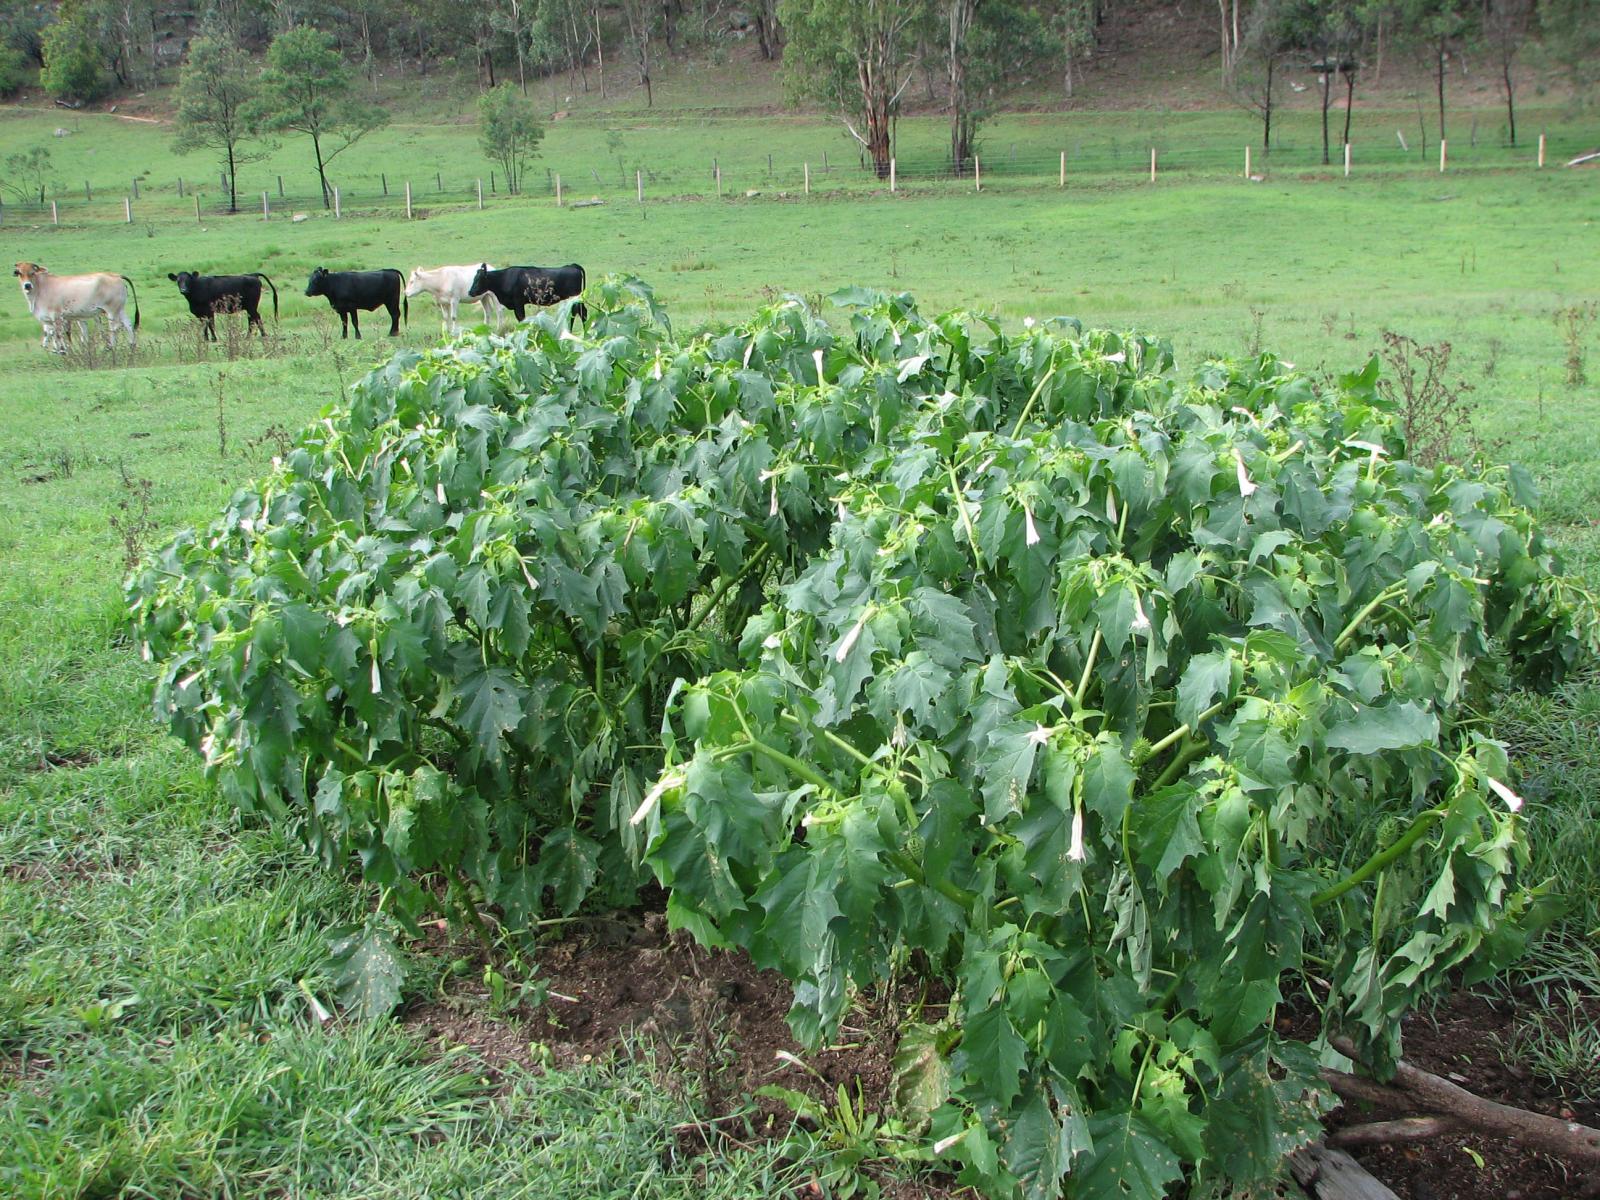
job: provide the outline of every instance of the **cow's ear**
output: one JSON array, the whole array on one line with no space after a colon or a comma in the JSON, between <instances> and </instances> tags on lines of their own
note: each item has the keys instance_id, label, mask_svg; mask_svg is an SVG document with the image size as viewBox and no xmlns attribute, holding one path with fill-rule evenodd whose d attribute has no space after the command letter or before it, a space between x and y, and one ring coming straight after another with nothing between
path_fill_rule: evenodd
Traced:
<instances>
[{"instance_id":1,"label":"cow's ear","mask_svg":"<svg viewBox=\"0 0 1600 1200\"><path fill-rule=\"evenodd\" d=\"M176 281L177 279L177 274L168 272L168 276L169 280Z\"/></svg>"}]
</instances>

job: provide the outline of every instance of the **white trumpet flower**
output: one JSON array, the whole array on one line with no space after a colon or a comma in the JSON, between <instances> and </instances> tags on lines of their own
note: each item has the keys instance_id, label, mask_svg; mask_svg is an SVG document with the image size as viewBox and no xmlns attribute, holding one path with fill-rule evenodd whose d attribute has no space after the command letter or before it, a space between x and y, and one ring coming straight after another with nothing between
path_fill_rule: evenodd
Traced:
<instances>
[{"instance_id":1,"label":"white trumpet flower","mask_svg":"<svg viewBox=\"0 0 1600 1200\"><path fill-rule=\"evenodd\" d=\"M1025 519L1025 546L1035 546L1041 539L1030 508L1024 503L1023 508Z\"/></svg>"},{"instance_id":2,"label":"white trumpet flower","mask_svg":"<svg viewBox=\"0 0 1600 1200\"><path fill-rule=\"evenodd\" d=\"M1119 351L1105 356L1105 361L1118 364L1126 362L1126 352Z\"/></svg>"},{"instance_id":3,"label":"white trumpet flower","mask_svg":"<svg viewBox=\"0 0 1600 1200\"><path fill-rule=\"evenodd\" d=\"M1029 732L1027 736L1030 742L1036 745L1044 745L1048 743L1054 731L1052 727L1047 726L1037 722L1035 728Z\"/></svg>"},{"instance_id":4,"label":"white trumpet flower","mask_svg":"<svg viewBox=\"0 0 1600 1200\"><path fill-rule=\"evenodd\" d=\"M1233 452L1236 463L1236 471L1239 490L1241 497L1247 498L1254 493L1258 486L1250 479L1241 453L1236 446Z\"/></svg>"},{"instance_id":5,"label":"white trumpet flower","mask_svg":"<svg viewBox=\"0 0 1600 1200\"><path fill-rule=\"evenodd\" d=\"M870 606L862 614L845 636L835 653L835 661L842 664L858 640L871 614Z\"/></svg>"},{"instance_id":6,"label":"white trumpet flower","mask_svg":"<svg viewBox=\"0 0 1600 1200\"><path fill-rule=\"evenodd\" d=\"M813 355L819 386L825 383L823 362L824 358L823 352L820 348L813 351Z\"/></svg>"},{"instance_id":7,"label":"white trumpet flower","mask_svg":"<svg viewBox=\"0 0 1600 1200\"><path fill-rule=\"evenodd\" d=\"M1136 635L1148 635L1151 629L1151 623L1143 607L1139 596L1135 592L1135 617L1131 625L1131 631Z\"/></svg>"},{"instance_id":8,"label":"white trumpet flower","mask_svg":"<svg viewBox=\"0 0 1600 1200\"><path fill-rule=\"evenodd\" d=\"M1086 857L1083 838L1083 816L1081 808L1075 808L1070 834L1070 843L1068 853L1068 860L1078 862L1085 861Z\"/></svg>"},{"instance_id":9,"label":"white trumpet flower","mask_svg":"<svg viewBox=\"0 0 1600 1200\"><path fill-rule=\"evenodd\" d=\"M679 786L685 781L686 775L680 770L673 770L662 775L646 795L629 819L630 826L636 826L644 821L666 791Z\"/></svg>"},{"instance_id":10,"label":"white trumpet flower","mask_svg":"<svg viewBox=\"0 0 1600 1200\"><path fill-rule=\"evenodd\" d=\"M1504 801L1508 809L1513 813L1520 811L1524 803L1523 798L1499 781L1492 778L1486 778L1487 786Z\"/></svg>"}]
</instances>

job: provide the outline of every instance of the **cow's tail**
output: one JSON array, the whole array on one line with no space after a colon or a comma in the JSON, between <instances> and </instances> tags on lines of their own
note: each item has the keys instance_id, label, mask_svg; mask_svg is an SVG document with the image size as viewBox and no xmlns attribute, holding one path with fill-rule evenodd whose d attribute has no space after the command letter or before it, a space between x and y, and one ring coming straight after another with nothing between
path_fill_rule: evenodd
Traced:
<instances>
[{"instance_id":1,"label":"cow's tail","mask_svg":"<svg viewBox=\"0 0 1600 1200\"><path fill-rule=\"evenodd\" d=\"M409 304L405 289L405 275L396 269L390 268L390 272L397 276L404 323L409 326Z\"/></svg>"},{"instance_id":2,"label":"cow's tail","mask_svg":"<svg viewBox=\"0 0 1600 1200\"><path fill-rule=\"evenodd\" d=\"M120 276L124 281L133 297L135 310L132 326L133 330L138 330L140 326L140 314L137 296L136 288L132 280L126 276Z\"/></svg>"},{"instance_id":3,"label":"cow's tail","mask_svg":"<svg viewBox=\"0 0 1600 1200\"><path fill-rule=\"evenodd\" d=\"M278 322L279 315L278 294L275 286L268 276L257 271L254 276L265 282L272 291L273 303L273 312L275 324Z\"/></svg>"},{"instance_id":4,"label":"cow's tail","mask_svg":"<svg viewBox=\"0 0 1600 1200\"><path fill-rule=\"evenodd\" d=\"M580 294L587 289L586 273L580 264L574 263L570 265L577 269L580 277Z\"/></svg>"}]
</instances>

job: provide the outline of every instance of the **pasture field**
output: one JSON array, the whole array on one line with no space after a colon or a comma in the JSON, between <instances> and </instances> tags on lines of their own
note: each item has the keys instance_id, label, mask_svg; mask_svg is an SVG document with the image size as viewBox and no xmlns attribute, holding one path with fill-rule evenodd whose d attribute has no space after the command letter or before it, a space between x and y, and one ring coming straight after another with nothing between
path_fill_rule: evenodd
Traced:
<instances>
[{"instance_id":1,"label":"pasture field","mask_svg":"<svg viewBox=\"0 0 1600 1200\"><path fill-rule=\"evenodd\" d=\"M719 166L724 195L804 191L807 167L813 193L858 192L886 187L861 165L859 149L838 124L817 114L707 110L696 117L665 109L577 112L548 124L539 156L526 172L527 194L548 198L559 174L566 199L632 200L641 181L647 198L715 197ZM985 189L1036 189L1057 183L1063 152L1070 189L1148 179L1150 149L1156 149L1160 172L1183 179L1241 177L1245 146L1253 146L1252 171L1269 177L1341 175L1342 113L1330 113L1333 165L1322 164L1320 116L1301 99L1275 118L1273 151L1261 153L1259 123L1243 109L1182 111L1159 108L1112 112L999 114L984 124L978 149ZM196 190L205 216L225 210L227 197L209 155L172 156L170 125L109 115L0 109L0 149L46 146L52 154L46 197L58 200L62 223L121 222L136 179L135 222L193 219ZM475 200L478 179L493 206L491 166L478 147L472 109L418 112L415 97L393 97L394 123L335 157L328 172L348 210L403 207L404 184L411 181L415 205L428 210ZM1555 108L1530 108L1519 117L1519 146L1507 146L1503 111L1482 107L1453 115L1448 159L1453 171L1536 170L1538 135L1547 134L1547 170L1594 146L1595 124ZM1433 133L1420 134L1415 111L1404 108L1358 108L1351 131L1354 174L1438 175L1438 143ZM263 190L277 215L322 208L308 139L289 136L264 159L239 168L239 206L259 215ZM947 181L948 124L938 116L909 116L898 121L898 180L902 186L972 187L972 181ZM18 197L7 194L5 220L49 222L49 207L17 208Z\"/></svg>"},{"instance_id":2,"label":"pasture field","mask_svg":"<svg viewBox=\"0 0 1600 1200\"><path fill-rule=\"evenodd\" d=\"M0 311L0 902L0 1193L18 1196L157 1195L432 1196L453 1185L461 1195L780 1195L788 1178L773 1149L737 1151L705 1173L673 1160L667 1128L687 1111L652 1086L648 1067L593 1067L496 1080L405 1030L318 1025L310 997L330 994L318 963L326 934L374 898L308 863L285 834L240 823L147 715L147 677L122 623L120 583L129 555L207 517L358 375L394 349L388 338L341 342L326 304L301 295L310 268L581 261L591 277L626 272L648 280L680 329L730 320L784 291L816 298L848 283L912 292L926 312L962 306L1011 324L1056 313L1171 337L1182 370L1202 353L1273 348L1314 373L1359 367L1389 330L1454 345L1451 377L1471 386L1492 452L1530 467L1543 490L1543 516L1576 570L1600 586L1600 388L1569 382L1556 311L1596 300L1600 270L1592 175L1523 171L1318 181L1130 183L975 194L928 188L896 197L693 200L561 209L534 200L438 209L410 224L387 213L289 222L159 215L140 223L0 229L10 259L33 259L62 272L115 269L138 283L143 344L132 362L47 356L17 291ZM1600 687L1581 680L1550 699L1512 695L1492 718L1520 756L1537 870L1572 900L1566 916L1518 975L1600 998L1600 903L1591 880L1600 834ZM265 270L282 292L282 320L267 348L203 350L167 271ZM400 342L420 346L439 336L431 301L416 303ZM419 955L407 994L438 991L444 968ZM1521 1035L1559 1058L1559 1038L1531 1014ZM1600 330L1580 342L1599 378ZM161 172L176 163L145 143Z\"/></svg>"}]
</instances>

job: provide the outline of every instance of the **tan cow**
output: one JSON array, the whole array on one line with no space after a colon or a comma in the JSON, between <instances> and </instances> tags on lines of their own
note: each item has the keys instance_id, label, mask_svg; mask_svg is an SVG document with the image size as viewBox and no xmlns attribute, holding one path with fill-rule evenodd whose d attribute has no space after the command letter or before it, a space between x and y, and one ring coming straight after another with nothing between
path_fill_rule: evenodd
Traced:
<instances>
[{"instance_id":1,"label":"tan cow","mask_svg":"<svg viewBox=\"0 0 1600 1200\"><path fill-rule=\"evenodd\" d=\"M405 295L412 297L425 293L432 294L438 304L445 333L450 336L459 332L458 307L465 303L478 303L482 305L485 325L493 318L497 329L504 327L504 311L493 295L487 293L477 299L469 299L467 294L478 266L474 265L461 266L444 266L431 268L415 267L407 281Z\"/></svg>"},{"instance_id":2,"label":"tan cow","mask_svg":"<svg viewBox=\"0 0 1600 1200\"><path fill-rule=\"evenodd\" d=\"M117 326L121 325L126 332L131 349L137 345L136 334L140 321L138 304L133 282L125 276L107 273L64 276L55 276L37 263L19 262L14 269L31 313L40 321L43 331L42 346L58 353L65 353L71 330L71 322L103 314L108 321L108 340L114 345ZM130 293L133 299L134 312L131 322L125 310Z\"/></svg>"}]
</instances>

